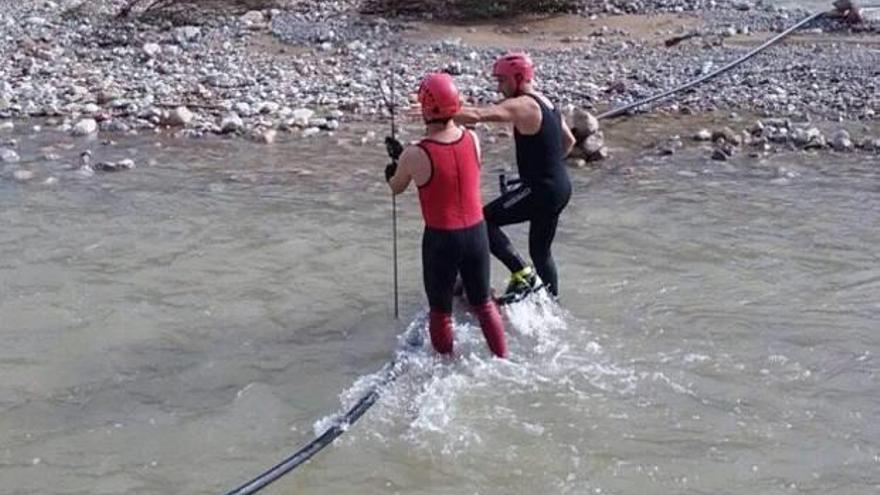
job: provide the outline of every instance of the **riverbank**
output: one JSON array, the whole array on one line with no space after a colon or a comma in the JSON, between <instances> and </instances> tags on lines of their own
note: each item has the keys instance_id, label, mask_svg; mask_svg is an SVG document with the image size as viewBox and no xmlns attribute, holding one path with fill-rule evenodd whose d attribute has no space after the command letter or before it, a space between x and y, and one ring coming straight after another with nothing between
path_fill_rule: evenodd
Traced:
<instances>
[{"instance_id":1,"label":"riverbank","mask_svg":"<svg viewBox=\"0 0 880 495\"><path fill-rule=\"evenodd\" d=\"M130 133L163 132L186 137L228 134L267 142L332 133L347 125L385 119L379 84L395 72L397 101L402 103L426 71L440 68L455 74L468 101L484 103L498 98L487 72L494 58L503 50L527 47L539 64L540 88L565 107L599 111L625 104L693 79L735 59L760 42L807 15L757 2L715 2L711 9L699 1L640 2L623 15L584 10L580 15L533 17L468 25L446 25L411 17L395 18L360 14L357 1L292 2L270 10L189 15L200 24L176 25L169 20L120 20L111 16L124 2L98 2L76 9L73 2L46 2L0 9L0 25L4 26L0 55L11 62L0 67L0 134L25 118L41 118L45 125L77 136L107 138ZM696 90L661 103L654 111L667 115L732 115L730 122L708 130L711 135L733 126L743 146L755 145L753 152L770 152L779 146L829 150L841 129L848 128L850 145L834 149L875 151L880 107L877 85L880 50L879 23L852 26L829 19ZM768 135L755 131L756 121L740 122L742 114L762 119ZM15 142L2 143L7 161L14 161ZM373 133L365 133L364 142L380 142ZM669 47L666 41L687 37Z\"/></svg>"}]
</instances>

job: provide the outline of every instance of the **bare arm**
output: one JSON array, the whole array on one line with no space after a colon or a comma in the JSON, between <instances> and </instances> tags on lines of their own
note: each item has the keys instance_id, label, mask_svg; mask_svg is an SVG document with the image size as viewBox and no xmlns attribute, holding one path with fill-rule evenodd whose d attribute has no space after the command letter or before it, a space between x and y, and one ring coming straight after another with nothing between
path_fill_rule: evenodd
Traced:
<instances>
[{"instance_id":1,"label":"bare arm","mask_svg":"<svg viewBox=\"0 0 880 495\"><path fill-rule=\"evenodd\" d=\"M482 163L482 159L481 144L478 136L476 132L471 130L465 131L470 133L474 143L478 160Z\"/></svg>"},{"instance_id":2,"label":"bare arm","mask_svg":"<svg viewBox=\"0 0 880 495\"><path fill-rule=\"evenodd\" d=\"M454 120L457 124L464 125L472 125L481 122L506 122L515 123L518 115L517 107L514 100L508 99L498 104L481 107L465 106L454 116Z\"/></svg>"},{"instance_id":3,"label":"bare arm","mask_svg":"<svg viewBox=\"0 0 880 495\"><path fill-rule=\"evenodd\" d=\"M561 120L562 136L563 157L568 156L576 142L576 140L566 122L563 117Z\"/></svg>"},{"instance_id":4,"label":"bare arm","mask_svg":"<svg viewBox=\"0 0 880 495\"><path fill-rule=\"evenodd\" d=\"M412 162L415 157L414 155L420 151L417 147L409 146L404 149L399 159L398 166L394 175L388 182L393 194L397 195L405 191L412 179Z\"/></svg>"}]
</instances>

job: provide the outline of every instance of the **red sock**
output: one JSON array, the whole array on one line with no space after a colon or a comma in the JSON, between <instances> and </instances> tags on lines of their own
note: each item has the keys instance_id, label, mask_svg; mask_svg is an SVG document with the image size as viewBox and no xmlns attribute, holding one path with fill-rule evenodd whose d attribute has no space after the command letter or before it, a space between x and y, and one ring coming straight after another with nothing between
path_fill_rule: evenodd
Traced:
<instances>
[{"instance_id":1,"label":"red sock","mask_svg":"<svg viewBox=\"0 0 880 495\"><path fill-rule=\"evenodd\" d=\"M451 354L453 349L453 338L451 314L431 309L429 315L429 331L433 347L439 354Z\"/></svg>"},{"instance_id":2,"label":"red sock","mask_svg":"<svg viewBox=\"0 0 880 495\"><path fill-rule=\"evenodd\" d=\"M494 301L489 300L485 303L472 308L478 319L484 336L491 351L498 357L506 357L506 347L503 324L497 307Z\"/></svg>"}]
</instances>

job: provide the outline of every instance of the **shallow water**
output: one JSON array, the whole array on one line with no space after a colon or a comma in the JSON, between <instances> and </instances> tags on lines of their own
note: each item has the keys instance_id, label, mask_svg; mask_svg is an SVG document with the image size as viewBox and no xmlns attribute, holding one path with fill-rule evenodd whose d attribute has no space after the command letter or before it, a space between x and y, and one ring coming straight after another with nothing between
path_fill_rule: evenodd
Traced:
<instances>
[{"instance_id":1,"label":"shallow water","mask_svg":"<svg viewBox=\"0 0 880 495\"><path fill-rule=\"evenodd\" d=\"M425 349L413 355L409 371L387 390L384 399L333 446L265 491L278 494L495 493L565 493L862 494L880 491L880 403L877 399L880 301L880 157L853 154L779 155L757 161L741 157L724 164L707 161L705 152L687 151L668 159L640 157L615 148L615 162L637 164L636 174L574 171L576 194L563 219L555 252L562 271L562 309L549 303L516 305L507 312L511 360L491 360L473 321L459 312L455 361L440 360ZM340 136L267 146L217 139L124 138L118 147L89 143L96 160L134 157L138 169L83 178L66 169L86 144L46 132L21 140L21 156L38 177L27 185L0 178L0 475L7 494L210 494L233 488L307 442L335 411L357 399L373 373L391 357L397 338L423 312L417 204L411 192L399 200L401 321L392 320L390 201L381 181L382 149ZM510 157L509 148L487 145L492 164ZM61 155L59 161L33 160L43 146ZM494 178L488 165L484 190L494 196ZM511 234L523 247L526 231L513 227ZM504 276L496 263L492 279L501 286ZM48 175L59 178L56 185L40 184Z\"/></svg>"}]
</instances>

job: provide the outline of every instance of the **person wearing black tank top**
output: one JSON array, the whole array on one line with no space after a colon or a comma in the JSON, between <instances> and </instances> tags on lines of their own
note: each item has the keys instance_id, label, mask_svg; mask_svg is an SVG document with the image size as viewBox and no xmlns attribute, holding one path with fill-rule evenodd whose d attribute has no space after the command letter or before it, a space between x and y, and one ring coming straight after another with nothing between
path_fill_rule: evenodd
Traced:
<instances>
[{"instance_id":1,"label":"person wearing black tank top","mask_svg":"<svg viewBox=\"0 0 880 495\"><path fill-rule=\"evenodd\" d=\"M533 84L534 66L530 58L525 53L510 53L498 59L493 66L493 75L504 98L501 103L482 107L464 107L453 117L458 124L471 125L481 122L507 122L513 124L518 173L521 183L484 207L484 215L488 230L491 251L511 272L510 282L500 301L505 302L517 300L544 284L553 296L558 296L559 290L558 272L552 254L552 246L560 215L570 199L572 188L564 160L575 143L575 138L556 107L543 95L536 91ZM534 268L528 265L517 251L501 227L522 222L529 222L529 252Z\"/></svg>"}]
</instances>

